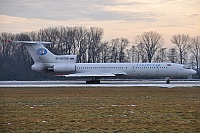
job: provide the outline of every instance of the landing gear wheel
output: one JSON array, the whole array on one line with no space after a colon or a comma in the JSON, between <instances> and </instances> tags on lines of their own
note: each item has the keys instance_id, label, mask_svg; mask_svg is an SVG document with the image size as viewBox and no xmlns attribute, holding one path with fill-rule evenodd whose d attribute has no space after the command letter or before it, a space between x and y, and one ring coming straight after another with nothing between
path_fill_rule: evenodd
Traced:
<instances>
[{"instance_id":1,"label":"landing gear wheel","mask_svg":"<svg viewBox=\"0 0 200 133\"><path fill-rule=\"evenodd\" d=\"M100 80L95 80L94 83L96 84L100 84Z\"/></svg>"},{"instance_id":2,"label":"landing gear wheel","mask_svg":"<svg viewBox=\"0 0 200 133\"><path fill-rule=\"evenodd\" d=\"M166 81L166 84L169 84L170 82L170 80L168 78Z\"/></svg>"},{"instance_id":3,"label":"landing gear wheel","mask_svg":"<svg viewBox=\"0 0 200 133\"><path fill-rule=\"evenodd\" d=\"M100 84L100 80L89 80L85 82L87 83L85 84Z\"/></svg>"}]
</instances>

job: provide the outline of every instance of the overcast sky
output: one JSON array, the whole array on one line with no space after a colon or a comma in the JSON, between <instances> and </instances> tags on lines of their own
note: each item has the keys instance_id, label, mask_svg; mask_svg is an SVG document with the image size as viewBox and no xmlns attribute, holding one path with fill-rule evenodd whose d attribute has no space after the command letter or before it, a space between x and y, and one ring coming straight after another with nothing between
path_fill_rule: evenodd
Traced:
<instances>
[{"instance_id":1,"label":"overcast sky","mask_svg":"<svg viewBox=\"0 0 200 133\"><path fill-rule=\"evenodd\" d=\"M104 29L104 40L110 40L115 38L122 37L128 38L130 42L133 42L136 35L148 31L155 31L163 35L165 42L165 47L171 45L170 39L172 35L181 33L188 34L194 36L200 35L200 0L0 0L0 32L6 32L17 33L31 31L36 31L42 28L60 26L82 26L89 27L93 26L100 27Z\"/></svg>"}]
</instances>

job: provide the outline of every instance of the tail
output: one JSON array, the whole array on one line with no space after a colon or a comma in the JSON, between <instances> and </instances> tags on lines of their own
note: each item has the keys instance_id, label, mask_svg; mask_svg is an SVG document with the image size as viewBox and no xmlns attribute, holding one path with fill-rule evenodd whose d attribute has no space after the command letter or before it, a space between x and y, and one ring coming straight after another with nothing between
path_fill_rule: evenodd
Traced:
<instances>
[{"instance_id":1,"label":"tail","mask_svg":"<svg viewBox=\"0 0 200 133\"><path fill-rule=\"evenodd\" d=\"M55 55L48 50L48 49L44 47L44 44L50 44L53 42L42 42L26 41L12 41L13 43L17 43L24 44L27 50L31 56L35 63L57 63L62 62L71 63L75 63L76 61L76 55Z\"/></svg>"},{"instance_id":2,"label":"tail","mask_svg":"<svg viewBox=\"0 0 200 133\"><path fill-rule=\"evenodd\" d=\"M49 63L54 62L56 55L55 55L49 51L49 50L45 48L43 44L51 44L51 42L40 42L24 41L13 41L11 42L17 43L24 44L27 50L31 56L35 63L36 62L45 63Z\"/></svg>"}]
</instances>

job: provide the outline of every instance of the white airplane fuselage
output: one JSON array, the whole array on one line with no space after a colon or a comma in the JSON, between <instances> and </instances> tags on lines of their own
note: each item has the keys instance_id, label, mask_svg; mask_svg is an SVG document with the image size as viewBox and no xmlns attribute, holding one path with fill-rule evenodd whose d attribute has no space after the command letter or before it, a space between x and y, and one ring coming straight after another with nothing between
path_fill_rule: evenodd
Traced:
<instances>
[{"instance_id":1,"label":"white airplane fuselage","mask_svg":"<svg viewBox=\"0 0 200 133\"><path fill-rule=\"evenodd\" d=\"M76 72L78 73L90 71L91 72L95 72L99 71L103 73L116 73L116 76L119 72L119 75L124 73L125 76L136 77L147 76L153 77L158 76L167 76L165 77L174 76L185 76L196 73L195 72L194 70L183 69L183 65L178 64L166 63L76 63ZM169 65L171 66L168 66Z\"/></svg>"},{"instance_id":2,"label":"white airplane fuselage","mask_svg":"<svg viewBox=\"0 0 200 133\"><path fill-rule=\"evenodd\" d=\"M138 77L182 77L191 75L196 73L196 71L189 69L184 68L184 65L180 64L170 63L76 63L71 65L70 66L69 71L54 71L54 73L59 75L59 73L62 74L66 74L85 73L112 73L116 75L117 76ZM48 66L56 66L56 64L54 63L46 63L44 67L43 65L43 69L38 70L40 71L47 72ZM62 66L69 66L69 64L62 64ZM69 77L73 77L73 75L71 76L67 76ZM35 69L36 70L32 69L35 71L39 71Z\"/></svg>"}]
</instances>

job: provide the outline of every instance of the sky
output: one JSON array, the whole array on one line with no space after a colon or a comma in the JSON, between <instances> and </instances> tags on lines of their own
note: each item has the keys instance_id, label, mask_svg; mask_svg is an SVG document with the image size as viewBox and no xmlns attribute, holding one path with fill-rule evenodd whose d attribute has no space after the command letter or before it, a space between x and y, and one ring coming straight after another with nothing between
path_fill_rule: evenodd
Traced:
<instances>
[{"instance_id":1,"label":"sky","mask_svg":"<svg viewBox=\"0 0 200 133\"><path fill-rule=\"evenodd\" d=\"M84 26L88 28L91 27L99 27L103 28L104 32L103 40L109 41L114 38L123 37L128 39L130 43L134 43L135 36L142 33L150 31L154 31L160 33L164 37L166 47L172 47L173 45L170 40L174 34L187 34L191 36L200 36L200 0L0 0L0 32L20 33L23 32L36 31L42 28L62 26Z\"/></svg>"}]
</instances>

